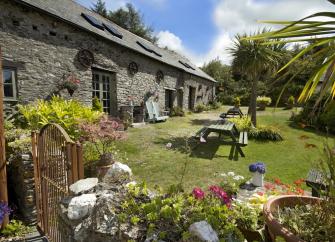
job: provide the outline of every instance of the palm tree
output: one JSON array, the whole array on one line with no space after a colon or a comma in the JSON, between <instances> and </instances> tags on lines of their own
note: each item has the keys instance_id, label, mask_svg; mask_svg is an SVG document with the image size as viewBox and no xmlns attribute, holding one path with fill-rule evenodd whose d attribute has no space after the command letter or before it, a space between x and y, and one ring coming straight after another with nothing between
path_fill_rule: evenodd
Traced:
<instances>
[{"instance_id":1,"label":"palm tree","mask_svg":"<svg viewBox=\"0 0 335 242\"><path fill-rule=\"evenodd\" d=\"M280 56L279 52L275 50L280 45L273 45L273 46L264 44L265 40L255 40L247 39L247 35L245 34L243 35L236 35L233 46L227 50L233 55L233 60L232 65L233 69L246 76L251 83L251 93L250 98L249 111L248 111L251 116L251 120L254 126L256 126L256 111L257 105L256 101L257 97L257 86L258 82L264 73L268 73L273 71L277 67ZM262 34L266 32L266 29L258 33Z\"/></svg>"},{"instance_id":2,"label":"palm tree","mask_svg":"<svg viewBox=\"0 0 335 242\"><path fill-rule=\"evenodd\" d=\"M307 41L311 43L307 45L285 65L277 72L280 73L287 68L293 63L307 55L309 55L315 59L322 58L323 60L318 69L310 77L300 95L298 101L303 102L307 101L315 92L321 80L322 80L320 94L315 104L316 108L321 101L325 96L329 101L335 98L335 12L318 12L297 21L263 21L264 23L277 24L285 26L279 30L259 34L247 39L250 41L268 41L272 43L303 43ZM322 17L327 18L327 20L317 21L312 20L316 17ZM330 2L335 5L335 0L327 0Z\"/></svg>"}]
</instances>

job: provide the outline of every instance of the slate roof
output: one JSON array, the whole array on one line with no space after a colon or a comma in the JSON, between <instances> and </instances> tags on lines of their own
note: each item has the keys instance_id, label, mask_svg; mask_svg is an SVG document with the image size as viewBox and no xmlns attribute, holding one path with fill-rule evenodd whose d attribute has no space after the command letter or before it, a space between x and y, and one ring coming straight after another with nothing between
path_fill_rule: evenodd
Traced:
<instances>
[{"instance_id":1,"label":"slate roof","mask_svg":"<svg viewBox=\"0 0 335 242\"><path fill-rule=\"evenodd\" d=\"M62 21L66 22L79 28L97 35L140 53L151 58L172 66L185 71L188 73L204 78L211 81L216 82L213 78L208 75L199 68L192 64L188 59L168 50L160 48L148 41L124 29L103 17L71 0L14 0L18 3L34 8L34 9L57 18ZM93 26L81 16L82 12L88 14L105 23L110 24L119 32L123 35L122 39L112 35L106 30L99 29ZM162 58L154 53L151 53L142 48L137 42L138 41L144 43L156 52L162 55ZM187 68L179 62L181 60L189 65L194 69Z\"/></svg>"}]
</instances>

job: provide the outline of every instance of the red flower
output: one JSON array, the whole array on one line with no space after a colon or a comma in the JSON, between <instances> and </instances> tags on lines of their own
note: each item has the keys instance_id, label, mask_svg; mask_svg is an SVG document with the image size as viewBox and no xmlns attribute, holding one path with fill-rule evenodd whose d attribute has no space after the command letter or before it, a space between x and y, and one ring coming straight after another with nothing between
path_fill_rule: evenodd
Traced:
<instances>
[{"instance_id":1,"label":"red flower","mask_svg":"<svg viewBox=\"0 0 335 242\"><path fill-rule=\"evenodd\" d=\"M281 180L279 178L275 178L274 180L275 184L280 185L282 184Z\"/></svg>"},{"instance_id":2,"label":"red flower","mask_svg":"<svg viewBox=\"0 0 335 242\"><path fill-rule=\"evenodd\" d=\"M257 193L259 196L263 196L264 194L264 192L259 192L261 191L257 192Z\"/></svg>"},{"instance_id":3,"label":"red flower","mask_svg":"<svg viewBox=\"0 0 335 242\"><path fill-rule=\"evenodd\" d=\"M263 186L267 189L265 190L270 190L275 187L274 186L274 185L270 183L267 183Z\"/></svg>"},{"instance_id":4,"label":"red flower","mask_svg":"<svg viewBox=\"0 0 335 242\"><path fill-rule=\"evenodd\" d=\"M294 180L294 184L297 186L301 186L301 185L304 181L304 179L299 179L295 181Z\"/></svg>"}]
</instances>

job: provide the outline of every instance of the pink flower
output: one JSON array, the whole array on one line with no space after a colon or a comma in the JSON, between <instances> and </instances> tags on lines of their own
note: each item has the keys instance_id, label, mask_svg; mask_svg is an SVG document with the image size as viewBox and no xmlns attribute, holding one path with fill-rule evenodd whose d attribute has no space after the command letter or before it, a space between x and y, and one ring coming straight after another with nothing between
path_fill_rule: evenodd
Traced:
<instances>
[{"instance_id":1,"label":"pink flower","mask_svg":"<svg viewBox=\"0 0 335 242\"><path fill-rule=\"evenodd\" d=\"M203 189L199 188L197 188L197 187L193 189L192 194L193 194L195 198L200 200L204 198L205 196L205 192L201 190Z\"/></svg>"},{"instance_id":2,"label":"pink flower","mask_svg":"<svg viewBox=\"0 0 335 242\"><path fill-rule=\"evenodd\" d=\"M213 185L214 186L210 186L209 189L213 194L221 200L224 204L229 205L231 201L231 199L227 194L221 187Z\"/></svg>"}]
</instances>

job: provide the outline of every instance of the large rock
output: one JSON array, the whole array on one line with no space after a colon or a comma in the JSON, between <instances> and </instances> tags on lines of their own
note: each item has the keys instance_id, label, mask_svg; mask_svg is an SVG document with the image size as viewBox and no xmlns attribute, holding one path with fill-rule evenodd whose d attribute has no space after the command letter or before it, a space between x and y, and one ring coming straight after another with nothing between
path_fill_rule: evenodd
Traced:
<instances>
[{"instance_id":1,"label":"large rock","mask_svg":"<svg viewBox=\"0 0 335 242\"><path fill-rule=\"evenodd\" d=\"M95 205L97 199L95 194L83 194L83 195L76 197L72 198L69 204L68 209L68 218L71 220L77 220L83 218L87 215L89 214L89 213Z\"/></svg>"},{"instance_id":2,"label":"large rock","mask_svg":"<svg viewBox=\"0 0 335 242\"><path fill-rule=\"evenodd\" d=\"M209 224L205 221L201 221L199 222L193 223L189 228L189 232L194 236L198 238L199 240L207 242L219 242L219 239L217 234L213 229L210 224Z\"/></svg>"},{"instance_id":3,"label":"large rock","mask_svg":"<svg viewBox=\"0 0 335 242\"><path fill-rule=\"evenodd\" d=\"M126 165L119 162L115 162L107 172L103 178L103 182L107 183L111 183L121 181L125 181L130 180L131 175L132 177L132 172L130 168Z\"/></svg>"},{"instance_id":4,"label":"large rock","mask_svg":"<svg viewBox=\"0 0 335 242\"><path fill-rule=\"evenodd\" d=\"M83 179L76 182L69 187L70 191L76 195L78 195L86 192L92 189L97 186L98 182L98 178L85 178L87 179Z\"/></svg>"}]
</instances>

